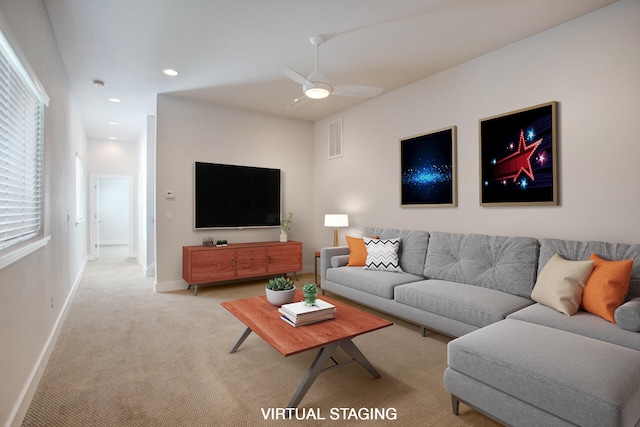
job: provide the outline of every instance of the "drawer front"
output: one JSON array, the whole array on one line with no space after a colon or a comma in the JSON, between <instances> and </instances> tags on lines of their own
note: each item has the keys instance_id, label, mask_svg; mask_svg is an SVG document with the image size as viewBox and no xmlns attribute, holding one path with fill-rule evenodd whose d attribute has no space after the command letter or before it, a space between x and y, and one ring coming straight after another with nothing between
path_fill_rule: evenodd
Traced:
<instances>
[{"instance_id":1,"label":"drawer front","mask_svg":"<svg viewBox=\"0 0 640 427\"><path fill-rule=\"evenodd\" d=\"M255 276L267 273L267 262L266 249L263 245L262 247L244 248L238 248L236 252L236 257L237 261L236 266L238 278Z\"/></svg>"},{"instance_id":2,"label":"drawer front","mask_svg":"<svg viewBox=\"0 0 640 427\"><path fill-rule=\"evenodd\" d=\"M205 283L223 280L230 279L235 277L235 249L218 249L220 250L198 251L191 254L191 279L193 283Z\"/></svg>"},{"instance_id":3,"label":"drawer front","mask_svg":"<svg viewBox=\"0 0 640 427\"><path fill-rule=\"evenodd\" d=\"M267 257L268 272L274 274L289 272L296 272L302 270L302 245L300 244L281 245L268 246Z\"/></svg>"}]
</instances>

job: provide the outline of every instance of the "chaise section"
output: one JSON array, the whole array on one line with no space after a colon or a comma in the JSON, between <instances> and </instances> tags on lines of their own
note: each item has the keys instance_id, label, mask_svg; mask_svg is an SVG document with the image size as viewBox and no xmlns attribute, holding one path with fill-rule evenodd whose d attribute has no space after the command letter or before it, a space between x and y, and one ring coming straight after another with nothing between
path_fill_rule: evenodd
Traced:
<instances>
[{"instance_id":1,"label":"chaise section","mask_svg":"<svg viewBox=\"0 0 640 427\"><path fill-rule=\"evenodd\" d=\"M457 399L473 402L475 408L511 425L541 425L541 420L534 414L544 414L550 425L576 424L582 426L635 426L640 416L640 377L629 373L640 373L640 358L635 350L557 329L513 319L506 319L456 339L448 344L448 366L444 376L445 387L452 393L455 413ZM523 411L512 411L511 406L521 408ZM491 400L484 399L490 394Z\"/></svg>"}]
</instances>

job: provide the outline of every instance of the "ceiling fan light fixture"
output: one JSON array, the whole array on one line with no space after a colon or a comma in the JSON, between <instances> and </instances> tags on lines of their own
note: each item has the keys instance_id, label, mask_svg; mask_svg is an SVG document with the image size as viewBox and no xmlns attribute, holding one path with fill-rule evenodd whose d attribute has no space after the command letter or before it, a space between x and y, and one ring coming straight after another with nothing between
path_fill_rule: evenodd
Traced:
<instances>
[{"instance_id":1,"label":"ceiling fan light fixture","mask_svg":"<svg viewBox=\"0 0 640 427\"><path fill-rule=\"evenodd\" d=\"M304 87L304 92L307 97L313 99L323 99L329 96L331 92L331 86L325 83L319 82L320 83L315 83L311 86L307 87Z\"/></svg>"}]
</instances>

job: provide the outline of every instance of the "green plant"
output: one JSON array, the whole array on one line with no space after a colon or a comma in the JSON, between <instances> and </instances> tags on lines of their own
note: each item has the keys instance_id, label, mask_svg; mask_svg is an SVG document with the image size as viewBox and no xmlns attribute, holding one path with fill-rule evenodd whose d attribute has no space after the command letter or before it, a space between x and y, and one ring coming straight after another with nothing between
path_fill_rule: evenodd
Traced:
<instances>
[{"instance_id":1,"label":"green plant","mask_svg":"<svg viewBox=\"0 0 640 427\"><path fill-rule=\"evenodd\" d=\"M281 276L280 277L276 277L269 279L268 284L267 282L266 288L274 291L282 291L294 289L294 282L287 277Z\"/></svg>"},{"instance_id":2,"label":"green plant","mask_svg":"<svg viewBox=\"0 0 640 427\"><path fill-rule=\"evenodd\" d=\"M284 234L288 234L291 228L291 225L293 221L293 216L292 212L288 212L288 217L281 220L281 224L280 226L281 230Z\"/></svg>"},{"instance_id":3,"label":"green plant","mask_svg":"<svg viewBox=\"0 0 640 427\"><path fill-rule=\"evenodd\" d=\"M317 284L311 283L306 283L303 287L303 292L308 293L316 293L317 291Z\"/></svg>"}]
</instances>

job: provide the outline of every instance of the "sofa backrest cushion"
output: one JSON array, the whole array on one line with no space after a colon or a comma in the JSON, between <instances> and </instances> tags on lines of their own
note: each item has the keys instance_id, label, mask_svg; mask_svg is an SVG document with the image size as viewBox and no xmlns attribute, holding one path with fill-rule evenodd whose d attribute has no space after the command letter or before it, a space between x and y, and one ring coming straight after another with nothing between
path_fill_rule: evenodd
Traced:
<instances>
[{"instance_id":1,"label":"sofa backrest cushion","mask_svg":"<svg viewBox=\"0 0 640 427\"><path fill-rule=\"evenodd\" d=\"M407 230L380 228L365 227L363 231L363 236L379 236L379 239L383 239L400 238L400 247L398 252L400 265L401 269L405 272L422 276L429 239L429 232L418 230Z\"/></svg>"},{"instance_id":2,"label":"sofa backrest cushion","mask_svg":"<svg viewBox=\"0 0 640 427\"><path fill-rule=\"evenodd\" d=\"M530 297L536 278L539 244L536 239L527 237L509 237L472 234L461 234L441 232L431 232L429 242L424 271L424 276L429 279L437 279L475 285L506 292L526 298Z\"/></svg>"},{"instance_id":3,"label":"sofa backrest cushion","mask_svg":"<svg viewBox=\"0 0 640 427\"><path fill-rule=\"evenodd\" d=\"M600 257L609 261L628 260L633 260L633 264L631 278L627 295L625 301L628 301L633 298L640 297L640 244L631 244L611 243L592 241L576 241L545 238L539 240L541 244L538 271L540 271L551 257L556 253L569 260L588 260L591 254L594 253Z\"/></svg>"}]
</instances>

